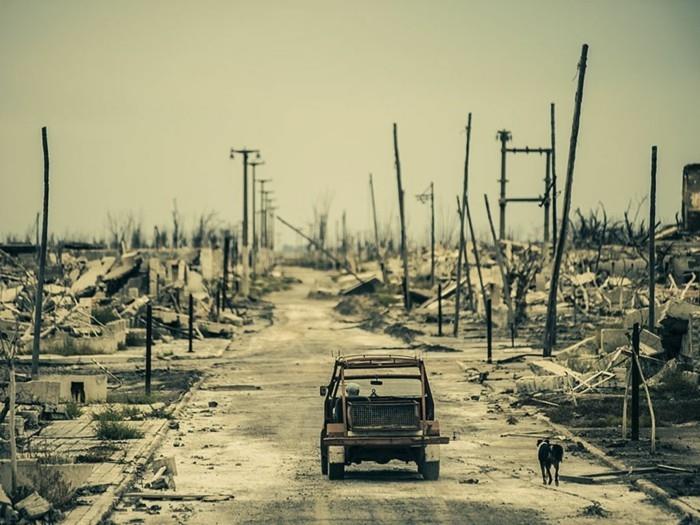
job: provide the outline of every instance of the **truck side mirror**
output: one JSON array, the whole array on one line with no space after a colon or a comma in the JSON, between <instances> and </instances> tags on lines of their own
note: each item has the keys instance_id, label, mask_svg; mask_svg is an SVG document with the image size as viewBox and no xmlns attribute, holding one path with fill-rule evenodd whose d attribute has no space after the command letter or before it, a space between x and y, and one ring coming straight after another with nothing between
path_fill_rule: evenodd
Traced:
<instances>
[{"instance_id":1,"label":"truck side mirror","mask_svg":"<svg viewBox=\"0 0 700 525\"><path fill-rule=\"evenodd\" d=\"M325 386L320 386L320 396L324 397L325 396L327 395L327 387Z\"/></svg>"}]
</instances>

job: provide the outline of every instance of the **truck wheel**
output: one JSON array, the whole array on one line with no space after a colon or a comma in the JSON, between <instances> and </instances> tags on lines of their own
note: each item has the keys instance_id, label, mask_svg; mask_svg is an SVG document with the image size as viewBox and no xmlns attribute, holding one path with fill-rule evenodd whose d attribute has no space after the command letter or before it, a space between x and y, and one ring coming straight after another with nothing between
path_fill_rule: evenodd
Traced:
<instances>
[{"instance_id":1,"label":"truck wheel","mask_svg":"<svg viewBox=\"0 0 700 525\"><path fill-rule=\"evenodd\" d=\"M327 468L329 480L339 480L344 478L344 468L346 466L342 463L329 463Z\"/></svg>"},{"instance_id":2,"label":"truck wheel","mask_svg":"<svg viewBox=\"0 0 700 525\"><path fill-rule=\"evenodd\" d=\"M324 431L322 431L321 434L320 446L321 458L321 470L323 475L328 475L328 452L327 447L325 447L323 443Z\"/></svg>"},{"instance_id":3,"label":"truck wheel","mask_svg":"<svg viewBox=\"0 0 700 525\"><path fill-rule=\"evenodd\" d=\"M439 476L440 468L440 461L434 461L432 462L423 462L419 470L422 474L424 479L429 481L438 480Z\"/></svg>"}]
</instances>

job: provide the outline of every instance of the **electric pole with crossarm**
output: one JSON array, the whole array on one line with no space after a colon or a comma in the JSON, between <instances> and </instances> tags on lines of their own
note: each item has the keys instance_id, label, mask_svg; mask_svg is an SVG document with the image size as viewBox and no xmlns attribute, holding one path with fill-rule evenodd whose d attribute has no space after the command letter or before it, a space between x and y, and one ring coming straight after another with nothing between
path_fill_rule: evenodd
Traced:
<instances>
[{"instance_id":1,"label":"electric pole with crossarm","mask_svg":"<svg viewBox=\"0 0 700 525\"><path fill-rule=\"evenodd\" d=\"M236 154L243 155L243 214L242 237L242 248L241 252L242 266L241 294L246 298L249 294L250 289L249 284L249 273L250 259L248 239L248 158L253 153L258 160L260 157L260 151L246 148L238 150L231 147L230 154L230 158L234 159Z\"/></svg>"}]
</instances>

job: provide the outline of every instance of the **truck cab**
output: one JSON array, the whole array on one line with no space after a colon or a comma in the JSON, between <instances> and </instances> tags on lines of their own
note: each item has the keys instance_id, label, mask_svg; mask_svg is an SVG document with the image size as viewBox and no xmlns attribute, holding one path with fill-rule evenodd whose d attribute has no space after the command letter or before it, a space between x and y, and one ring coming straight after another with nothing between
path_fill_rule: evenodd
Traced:
<instances>
[{"instance_id":1,"label":"truck cab","mask_svg":"<svg viewBox=\"0 0 700 525\"><path fill-rule=\"evenodd\" d=\"M440 446L449 442L449 438L440 436L440 427L435 415L434 402L423 359L416 357L385 355L337 357L328 386L320 386L320 392L324 399L324 417L320 440L321 471L331 479L343 479L346 465L372 461L383 464L393 460L415 462L424 479L435 480L440 476Z\"/></svg>"}]
</instances>

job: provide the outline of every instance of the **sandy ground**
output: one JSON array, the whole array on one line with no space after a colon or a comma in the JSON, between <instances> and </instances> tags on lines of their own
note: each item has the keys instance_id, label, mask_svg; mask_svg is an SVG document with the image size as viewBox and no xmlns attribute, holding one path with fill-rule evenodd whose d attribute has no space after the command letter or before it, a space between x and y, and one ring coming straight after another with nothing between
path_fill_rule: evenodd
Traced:
<instances>
[{"instance_id":1,"label":"sandy ground","mask_svg":"<svg viewBox=\"0 0 700 525\"><path fill-rule=\"evenodd\" d=\"M329 481L321 475L318 445L322 419L322 400L317 387L328 382L335 353L401 352L402 343L385 335L366 332L335 317L332 307L336 302L307 299L308 289L317 282L330 287L323 273L294 268L285 271L302 279L303 284L269 297L276 305L274 325L259 333L242 338L219 359L208 362L211 376L197 392L180 420L180 431L171 431L158 454L177 457L177 492L234 496L226 501L144 502L153 507L150 513L135 507L136 500L123 500L111 517L116 524L139 523L151 524L170 523L215 524L244 523L468 523L491 524L514 523L675 523L679 520L625 484L543 486L539 475L534 438L500 436L504 434L542 430L543 424L527 411L509 411L506 396L465 380L462 365L477 364L483 351L425 354L443 434L456 438L443 448L440 481L424 482L417 474L415 465L393 462L385 466L370 464L348 467L344 481ZM572 475L605 469L586 455L566 453L561 473ZM585 510L596 502L604 509L604 517ZM506 422L507 415L516 415L516 424ZM209 401L217 401L218 407L208 407Z\"/></svg>"}]
</instances>

